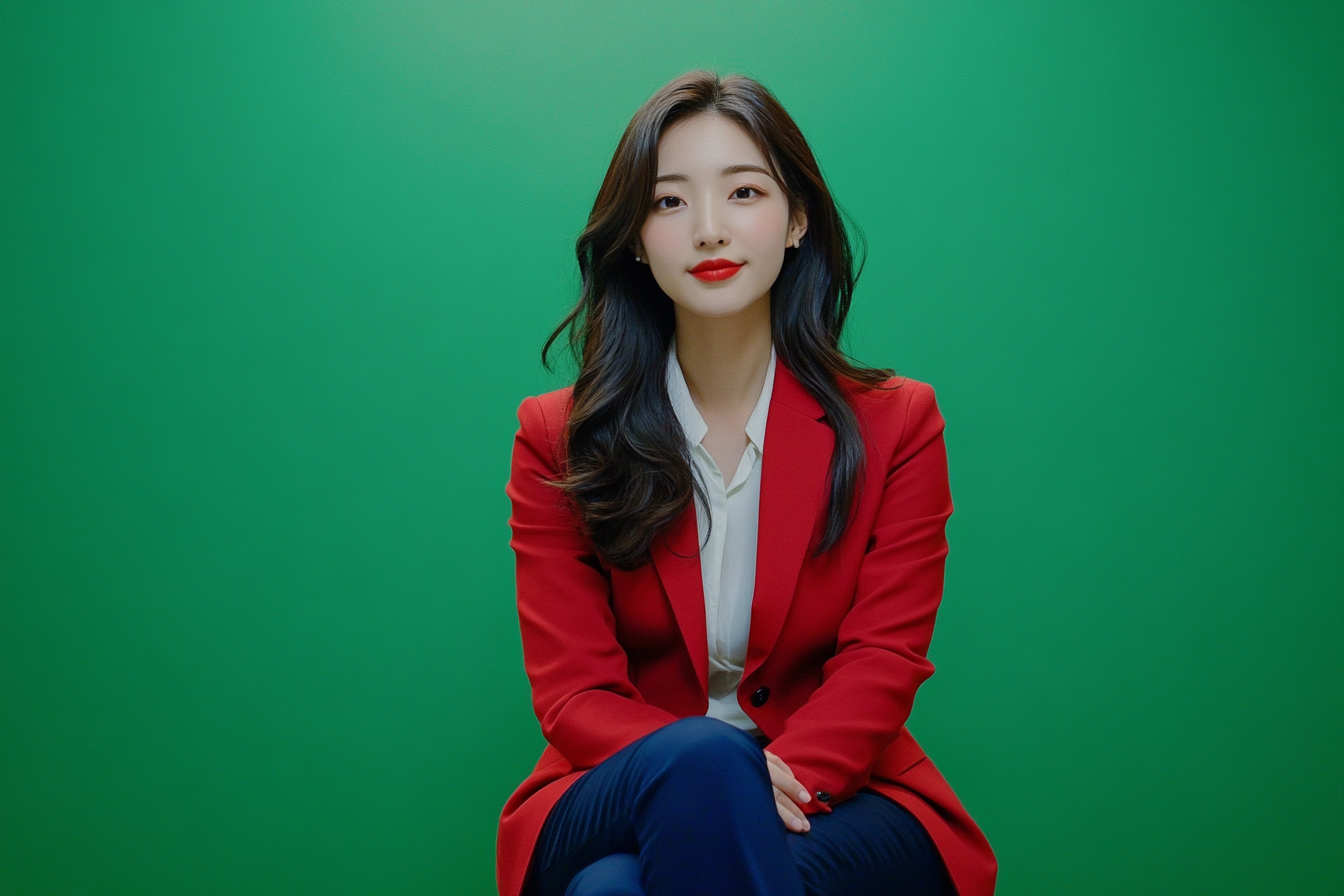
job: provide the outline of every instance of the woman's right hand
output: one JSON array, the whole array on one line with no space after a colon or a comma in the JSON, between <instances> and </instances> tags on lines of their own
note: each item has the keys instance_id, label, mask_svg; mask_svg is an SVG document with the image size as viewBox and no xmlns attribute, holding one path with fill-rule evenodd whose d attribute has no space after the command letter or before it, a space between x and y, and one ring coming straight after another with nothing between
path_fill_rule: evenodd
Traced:
<instances>
[{"instance_id":1,"label":"woman's right hand","mask_svg":"<svg viewBox=\"0 0 1344 896\"><path fill-rule=\"evenodd\" d=\"M799 805L811 801L811 796L794 777L787 764L777 756L766 749L765 754L773 788L778 813L788 829L798 833L804 833L810 830L810 823Z\"/></svg>"}]
</instances>

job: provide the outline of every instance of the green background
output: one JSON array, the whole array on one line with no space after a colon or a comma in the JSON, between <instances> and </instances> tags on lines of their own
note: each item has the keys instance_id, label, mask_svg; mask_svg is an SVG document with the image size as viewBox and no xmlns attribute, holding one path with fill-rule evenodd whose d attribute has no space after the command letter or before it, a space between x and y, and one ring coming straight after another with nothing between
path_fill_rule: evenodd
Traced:
<instances>
[{"instance_id":1,"label":"green background","mask_svg":"<svg viewBox=\"0 0 1344 896\"><path fill-rule=\"evenodd\" d=\"M518 401L565 381L539 369L538 346L576 294L572 247L625 121L659 84L692 66L744 72L769 84L795 116L871 247L849 339L855 355L935 384L946 419L957 510L935 664L910 725L997 848L1002 894L1328 894L1344 889L1344 12L1342 3L793 4L5 3L0 26L0 894L426 894L490 892L497 813L542 746L519 656L504 490Z\"/></svg>"}]
</instances>

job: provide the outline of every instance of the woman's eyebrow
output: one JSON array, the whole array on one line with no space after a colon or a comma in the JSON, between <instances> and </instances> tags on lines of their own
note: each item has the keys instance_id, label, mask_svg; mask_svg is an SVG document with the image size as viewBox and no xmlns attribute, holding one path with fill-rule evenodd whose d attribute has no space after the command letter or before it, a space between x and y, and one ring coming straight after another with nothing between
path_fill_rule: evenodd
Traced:
<instances>
[{"instance_id":1,"label":"woman's eyebrow","mask_svg":"<svg viewBox=\"0 0 1344 896\"><path fill-rule=\"evenodd\" d=\"M726 176L749 172L754 172L763 174L774 179L774 174L762 166L751 164L742 164L725 167L720 174ZM659 183L667 181L680 182L686 182L690 179L686 174L671 173L657 176L655 183Z\"/></svg>"},{"instance_id":2,"label":"woman's eyebrow","mask_svg":"<svg viewBox=\"0 0 1344 896\"><path fill-rule=\"evenodd\" d=\"M761 173L774 179L774 174L769 170L761 166L749 164L743 165L735 165L724 168L722 172L723 175L730 175L751 172Z\"/></svg>"}]
</instances>

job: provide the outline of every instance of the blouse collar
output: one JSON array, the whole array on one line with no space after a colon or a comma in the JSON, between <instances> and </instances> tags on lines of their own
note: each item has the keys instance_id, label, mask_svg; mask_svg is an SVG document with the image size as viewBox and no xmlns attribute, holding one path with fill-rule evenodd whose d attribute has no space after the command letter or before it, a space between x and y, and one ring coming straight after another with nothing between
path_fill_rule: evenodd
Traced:
<instances>
[{"instance_id":1,"label":"blouse collar","mask_svg":"<svg viewBox=\"0 0 1344 896\"><path fill-rule=\"evenodd\" d=\"M695 405L676 355L676 342L674 334L669 345L666 374L667 389L675 414L691 446L698 445L707 433L708 427ZM746 435L758 452L763 455L766 425L775 376L776 362L776 352L772 344L767 374L758 400L746 424Z\"/></svg>"}]
</instances>

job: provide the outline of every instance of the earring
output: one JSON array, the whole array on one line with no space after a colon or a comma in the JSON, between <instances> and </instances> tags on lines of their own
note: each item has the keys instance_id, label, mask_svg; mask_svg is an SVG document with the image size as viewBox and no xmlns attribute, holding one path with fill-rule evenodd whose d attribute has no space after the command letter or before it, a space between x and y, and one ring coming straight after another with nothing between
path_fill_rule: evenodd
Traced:
<instances>
[{"instance_id":1,"label":"earring","mask_svg":"<svg viewBox=\"0 0 1344 896\"><path fill-rule=\"evenodd\" d=\"M639 255L635 255L635 258L636 262L641 262L641 258Z\"/></svg>"}]
</instances>

